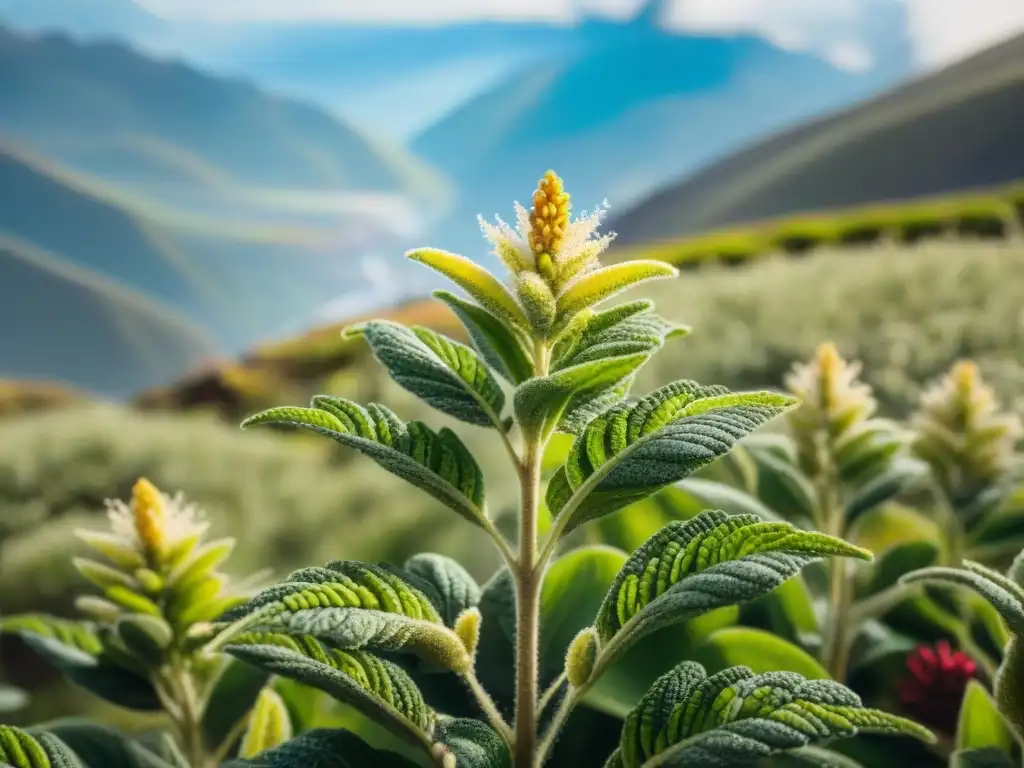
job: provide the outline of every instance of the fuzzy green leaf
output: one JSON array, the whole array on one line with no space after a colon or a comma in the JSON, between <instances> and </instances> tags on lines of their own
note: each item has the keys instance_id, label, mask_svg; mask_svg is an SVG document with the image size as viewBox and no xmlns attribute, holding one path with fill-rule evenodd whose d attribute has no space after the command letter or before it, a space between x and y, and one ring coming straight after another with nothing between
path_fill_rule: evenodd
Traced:
<instances>
[{"instance_id":1,"label":"fuzzy green leaf","mask_svg":"<svg viewBox=\"0 0 1024 768\"><path fill-rule=\"evenodd\" d=\"M366 338L375 354L398 384L434 408L455 418L477 426L500 426L500 413L504 406L504 393L490 369L473 349L424 327L407 328L391 321L377 320L355 327L346 333L353 335L357 333Z\"/></svg>"},{"instance_id":2,"label":"fuzzy green leaf","mask_svg":"<svg viewBox=\"0 0 1024 768\"><path fill-rule=\"evenodd\" d=\"M553 348L551 369L555 371L574 366L591 360L604 359L640 353L654 354L668 338L687 335L688 328L668 321L652 312L655 304L647 299L618 306L599 312L590 312L580 315L582 319L566 329Z\"/></svg>"},{"instance_id":3,"label":"fuzzy green leaf","mask_svg":"<svg viewBox=\"0 0 1024 768\"><path fill-rule=\"evenodd\" d=\"M658 766L725 766L744 765L776 753L803 747L815 742L865 733L908 735L927 741L935 740L929 732L914 723L877 710L864 708L856 694L832 680L809 680L792 672L772 672L759 675L744 667L732 667L709 677L699 664L684 662L658 680L625 721L618 755L623 768L654 768Z\"/></svg>"},{"instance_id":4,"label":"fuzzy green leaf","mask_svg":"<svg viewBox=\"0 0 1024 768\"><path fill-rule=\"evenodd\" d=\"M0 620L0 633L18 634L36 653L43 657L72 682L117 705L132 709L152 711L163 709L150 681L143 675L141 670L125 665L126 659L112 654L116 649L109 644L113 639L108 634L105 638L97 626L89 622L72 621L39 614L11 615Z\"/></svg>"},{"instance_id":5,"label":"fuzzy green leaf","mask_svg":"<svg viewBox=\"0 0 1024 768\"><path fill-rule=\"evenodd\" d=\"M445 291L435 291L434 296L447 304L465 327L476 349L490 366L512 384L518 384L534 375L534 367L528 341L524 334L498 316L492 314L482 307Z\"/></svg>"},{"instance_id":6,"label":"fuzzy green leaf","mask_svg":"<svg viewBox=\"0 0 1024 768\"><path fill-rule=\"evenodd\" d=\"M523 311L508 288L492 274L471 260L456 254L437 249L423 248L406 252L407 257L431 267L450 279L469 294L472 298L489 311L501 317L512 325L529 331L530 325Z\"/></svg>"},{"instance_id":7,"label":"fuzzy green leaf","mask_svg":"<svg viewBox=\"0 0 1024 768\"><path fill-rule=\"evenodd\" d=\"M456 759L453 764L459 768L511 768L512 763L508 748L496 732L483 722L471 719L450 719L439 722L435 736L437 743Z\"/></svg>"},{"instance_id":8,"label":"fuzzy green leaf","mask_svg":"<svg viewBox=\"0 0 1024 768\"><path fill-rule=\"evenodd\" d=\"M400 570L384 565L428 597L439 613L446 626L453 627L456 619L464 610L478 605L481 595L481 588L463 566L453 559L433 553L421 553L410 558Z\"/></svg>"},{"instance_id":9,"label":"fuzzy green leaf","mask_svg":"<svg viewBox=\"0 0 1024 768\"><path fill-rule=\"evenodd\" d=\"M466 519L479 525L486 515L483 474L469 450L455 434L446 428L434 433L429 427L418 421L403 422L385 406L372 404L365 408L353 402L335 397L315 396L311 408L289 407L274 408L251 416L242 423L243 429L260 424L281 424L308 430L328 437L369 457L383 468L430 494Z\"/></svg>"},{"instance_id":10,"label":"fuzzy green leaf","mask_svg":"<svg viewBox=\"0 0 1024 768\"><path fill-rule=\"evenodd\" d=\"M598 614L595 625L604 643L617 639L614 646L617 655L641 638L662 627L689 619L720 607L742 603L767 594L796 574L807 564L824 557L837 556L870 559L870 553L828 535L800 530L788 523L763 521L752 515L730 516L721 511L707 511L688 521L673 521L633 553L619 572Z\"/></svg>"},{"instance_id":11,"label":"fuzzy green leaf","mask_svg":"<svg viewBox=\"0 0 1024 768\"><path fill-rule=\"evenodd\" d=\"M966 586L972 589L991 603L1013 632L1019 635L1024 635L1024 589L1008 578L979 564L966 561L963 569L943 567L926 568L907 574L900 581L904 583L925 582L935 582Z\"/></svg>"},{"instance_id":12,"label":"fuzzy green leaf","mask_svg":"<svg viewBox=\"0 0 1024 768\"><path fill-rule=\"evenodd\" d=\"M650 358L646 353L593 360L556 371L547 376L529 379L517 388L514 397L515 412L518 423L528 437L547 437L555 431L572 401L580 401L592 396L607 392L635 373Z\"/></svg>"},{"instance_id":13,"label":"fuzzy green leaf","mask_svg":"<svg viewBox=\"0 0 1024 768\"><path fill-rule=\"evenodd\" d=\"M265 689L260 695L255 706L250 714L248 724L240 745L239 756L246 758L254 757L260 753L278 746L292 738L293 729L285 703L278 694L271 689Z\"/></svg>"},{"instance_id":14,"label":"fuzzy green leaf","mask_svg":"<svg viewBox=\"0 0 1024 768\"><path fill-rule=\"evenodd\" d=\"M323 691L338 701L351 706L400 737L419 744L432 729L434 716L415 684L401 668L391 662L361 651L345 651L320 642L312 637L259 632L239 634L225 650L237 658L271 673Z\"/></svg>"},{"instance_id":15,"label":"fuzzy green leaf","mask_svg":"<svg viewBox=\"0 0 1024 768\"><path fill-rule=\"evenodd\" d=\"M18 728L0 725L0 766L10 766L10 768L85 768L78 756L56 736L45 732L32 734Z\"/></svg>"},{"instance_id":16,"label":"fuzzy green leaf","mask_svg":"<svg viewBox=\"0 0 1024 768\"><path fill-rule=\"evenodd\" d=\"M616 405L591 422L577 438L564 467L553 478L547 491L547 504L554 514L569 515L564 530L569 531L590 520L615 511L682 479L724 455L741 439L783 412L796 402L790 397L766 392L732 393L720 386L703 387L691 381L680 381L657 390L636 403Z\"/></svg>"},{"instance_id":17,"label":"fuzzy green leaf","mask_svg":"<svg viewBox=\"0 0 1024 768\"><path fill-rule=\"evenodd\" d=\"M959 713L955 742L957 750L996 748L1007 753L1012 751L1014 741L1012 733L999 711L995 702L981 683L973 679L968 681Z\"/></svg>"},{"instance_id":18,"label":"fuzzy green leaf","mask_svg":"<svg viewBox=\"0 0 1024 768\"><path fill-rule=\"evenodd\" d=\"M464 671L471 662L459 638L445 626L436 608L424 594L393 573L381 567L350 561L335 561L322 568L305 568L291 574L285 582L263 590L237 609L225 615L222 621L233 621L250 616L250 631L277 632L293 635L309 635L346 650L411 651L425 660L457 672Z\"/></svg>"},{"instance_id":19,"label":"fuzzy green leaf","mask_svg":"<svg viewBox=\"0 0 1024 768\"><path fill-rule=\"evenodd\" d=\"M222 764L221 768L313 768L381 768L416 768L416 764L406 758L392 752L374 749L350 731L321 728L308 731L272 750L263 753L254 758L232 760Z\"/></svg>"},{"instance_id":20,"label":"fuzzy green leaf","mask_svg":"<svg viewBox=\"0 0 1024 768\"><path fill-rule=\"evenodd\" d=\"M643 300L622 305L600 312L584 311L560 336L552 352L551 371L558 371L588 362L639 354L653 356L669 338L687 335L689 331L685 326L674 324L652 313L654 302ZM602 391L588 391L571 399L558 426L559 431L576 434L589 422L625 397L632 385L635 376L631 375Z\"/></svg>"},{"instance_id":21,"label":"fuzzy green leaf","mask_svg":"<svg viewBox=\"0 0 1024 768\"><path fill-rule=\"evenodd\" d=\"M778 758L780 768L866 768L861 763L845 755L818 746L807 746L795 749Z\"/></svg>"},{"instance_id":22,"label":"fuzzy green leaf","mask_svg":"<svg viewBox=\"0 0 1024 768\"><path fill-rule=\"evenodd\" d=\"M574 281L559 295L557 307L560 316L570 315L590 307L638 284L649 280L670 278L678 275L677 269L662 261L646 260L634 260L611 265L586 273Z\"/></svg>"}]
</instances>

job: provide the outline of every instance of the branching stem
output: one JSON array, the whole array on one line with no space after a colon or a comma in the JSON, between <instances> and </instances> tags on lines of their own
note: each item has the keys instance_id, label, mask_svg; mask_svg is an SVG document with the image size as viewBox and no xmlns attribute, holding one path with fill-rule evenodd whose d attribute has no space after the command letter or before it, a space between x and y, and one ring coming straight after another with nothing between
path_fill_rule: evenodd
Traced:
<instances>
[{"instance_id":1,"label":"branching stem","mask_svg":"<svg viewBox=\"0 0 1024 768\"><path fill-rule=\"evenodd\" d=\"M511 748L514 742L514 735L511 728L505 721L492 698L479 681L474 672L470 671L463 677L471 692L492 726Z\"/></svg>"}]
</instances>

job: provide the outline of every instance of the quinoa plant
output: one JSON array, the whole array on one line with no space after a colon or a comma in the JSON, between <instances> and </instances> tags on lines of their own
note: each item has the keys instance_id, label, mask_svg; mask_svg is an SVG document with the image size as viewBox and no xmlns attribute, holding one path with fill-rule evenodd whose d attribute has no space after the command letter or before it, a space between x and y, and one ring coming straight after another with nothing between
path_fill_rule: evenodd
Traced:
<instances>
[{"instance_id":1,"label":"quinoa plant","mask_svg":"<svg viewBox=\"0 0 1024 768\"><path fill-rule=\"evenodd\" d=\"M346 331L365 340L394 381L447 417L493 432L520 484L517 535L510 538L494 523L480 466L455 431L403 419L385 406L322 395L306 407L279 407L253 415L242 426L288 425L322 435L361 454L449 508L493 544L504 565L481 587L457 561L421 553L400 566L340 560L301 569L186 634L192 665L226 655L255 670L326 693L377 727L317 727L288 738L283 701L258 692L269 710L246 715L248 732L228 765L285 768L364 766L466 768L539 768L546 765L605 765L609 768L749 765L782 752L816 765L849 764L817 744L868 732L931 739L931 733L910 721L867 707L841 682L736 666L712 672L664 649L667 671L626 707L609 749L596 756L587 742L600 742L600 732L570 739L574 718L592 710L606 674L630 675L629 653L666 628L768 594L810 563L826 558L871 559L870 553L833 535L713 509L667 525L630 555L602 546L563 551L567 534L676 483L728 453L744 437L798 405L794 397L770 392L735 392L682 379L637 397L629 394L636 374L668 340L686 331L658 316L651 301L638 300L599 309L598 305L643 282L676 276L675 269L659 261L599 262L612 237L598 232L602 211L575 220L560 177L549 171L540 181L529 209L517 205L517 225L481 223L496 255L510 272L511 287L472 260L437 249L414 249L408 257L449 277L466 294L436 293L462 320L474 345L467 346L426 329L373 320ZM170 713L181 713L178 743L196 746L194 710L184 710L188 662L169 666L173 681L160 699ZM573 436L569 455L546 484L541 471L549 443L558 432ZM0 738L45 755L61 734L46 729ZM16 766L35 765L11 748L0 756ZM199 746L191 747L198 760L210 758Z\"/></svg>"}]
</instances>

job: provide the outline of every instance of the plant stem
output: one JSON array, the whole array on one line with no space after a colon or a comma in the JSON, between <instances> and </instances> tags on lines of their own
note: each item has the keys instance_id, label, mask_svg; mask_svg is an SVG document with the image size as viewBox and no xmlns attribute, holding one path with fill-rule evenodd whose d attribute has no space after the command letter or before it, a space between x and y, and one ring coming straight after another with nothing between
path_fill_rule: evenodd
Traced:
<instances>
[{"instance_id":1,"label":"plant stem","mask_svg":"<svg viewBox=\"0 0 1024 768\"><path fill-rule=\"evenodd\" d=\"M514 735L498 709L492 698L479 681L474 673L471 671L463 676L472 694L494 728L510 747L513 743Z\"/></svg>"},{"instance_id":2,"label":"plant stem","mask_svg":"<svg viewBox=\"0 0 1024 768\"><path fill-rule=\"evenodd\" d=\"M830 609L825 633L823 649L826 667L831 677L838 682L845 682L851 643L850 611L853 596L848 560L836 557L829 564L829 599ZM825 525L824 532L838 538L845 538L845 510L839 498L838 479L830 446L821 449L822 467L816 486L819 505Z\"/></svg>"},{"instance_id":3,"label":"plant stem","mask_svg":"<svg viewBox=\"0 0 1024 768\"><path fill-rule=\"evenodd\" d=\"M519 768L534 768L537 734L539 673L539 623L541 583L545 564L537 561L538 514L544 441L540 438L525 439L524 455L520 465L521 507L517 584L517 624L514 767ZM538 339L534 346L534 364L536 376L546 376L548 367L548 350L545 342Z\"/></svg>"},{"instance_id":4,"label":"plant stem","mask_svg":"<svg viewBox=\"0 0 1024 768\"><path fill-rule=\"evenodd\" d=\"M527 447L522 474L522 505L519 550L519 570L517 582L517 642L516 665L515 768L532 768L535 750L538 689L539 607L541 569L536 564L537 514L540 479L540 444L532 441Z\"/></svg>"},{"instance_id":5,"label":"plant stem","mask_svg":"<svg viewBox=\"0 0 1024 768\"><path fill-rule=\"evenodd\" d=\"M538 750L535 768L541 768L546 760L569 716L573 710L577 701L577 691L570 688L558 709L556 710Z\"/></svg>"}]
</instances>

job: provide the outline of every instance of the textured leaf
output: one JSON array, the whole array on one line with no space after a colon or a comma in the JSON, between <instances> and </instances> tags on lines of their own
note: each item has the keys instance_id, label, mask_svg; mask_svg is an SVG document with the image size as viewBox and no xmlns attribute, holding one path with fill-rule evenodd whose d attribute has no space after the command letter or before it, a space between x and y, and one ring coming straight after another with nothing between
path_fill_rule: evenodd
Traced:
<instances>
[{"instance_id":1,"label":"textured leaf","mask_svg":"<svg viewBox=\"0 0 1024 768\"><path fill-rule=\"evenodd\" d=\"M384 406L372 404L365 408L342 398L316 396L310 408L288 407L275 408L253 415L243 422L242 429L259 424L281 424L309 430L328 437L369 457L385 469L428 493L468 520L478 524L485 515L484 477L471 453L452 431L443 429L436 433L419 421L404 423Z\"/></svg>"},{"instance_id":2,"label":"textured leaf","mask_svg":"<svg viewBox=\"0 0 1024 768\"><path fill-rule=\"evenodd\" d=\"M231 654L270 673L311 686L356 709L401 737L417 743L432 729L433 715L416 686L406 673L394 663L360 651L346 651L335 648L307 636L291 636L278 633L243 633L226 650Z\"/></svg>"},{"instance_id":3,"label":"textured leaf","mask_svg":"<svg viewBox=\"0 0 1024 768\"><path fill-rule=\"evenodd\" d=\"M961 705L956 733L956 750L995 748L1008 753L1012 752L1014 741L1013 735L999 711L995 702L978 680L971 679L968 683Z\"/></svg>"},{"instance_id":4,"label":"textured leaf","mask_svg":"<svg viewBox=\"0 0 1024 768\"><path fill-rule=\"evenodd\" d=\"M782 413L795 402L792 398L767 392L735 394L721 387L703 387L691 381L680 381L653 392L636 403L616 405L591 422L577 438L565 465L548 485L547 502L553 513L569 515L564 528L569 531L592 519L615 511L682 479L727 453L737 441Z\"/></svg>"},{"instance_id":5,"label":"textured leaf","mask_svg":"<svg viewBox=\"0 0 1024 768\"><path fill-rule=\"evenodd\" d=\"M485 362L470 348L424 327L407 328L391 321L376 320L352 328L348 334L359 333L367 339L374 353L398 384L436 409L465 422L479 426L499 426L505 397L500 385Z\"/></svg>"},{"instance_id":6,"label":"textured leaf","mask_svg":"<svg viewBox=\"0 0 1024 768\"><path fill-rule=\"evenodd\" d=\"M478 605L482 589L460 563L448 557L431 553L421 553L410 558L400 570L388 568L404 579L408 583L420 590L434 605L446 626L454 627L456 618L465 610Z\"/></svg>"},{"instance_id":7,"label":"textured leaf","mask_svg":"<svg viewBox=\"0 0 1024 768\"><path fill-rule=\"evenodd\" d=\"M761 448L749 451L757 468L757 478L756 485L758 497L785 519L797 523L812 523L817 517L817 501L814 486L793 462L778 452Z\"/></svg>"},{"instance_id":8,"label":"textured leaf","mask_svg":"<svg viewBox=\"0 0 1024 768\"><path fill-rule=\"evenodd\" d=\"M1024 589L1008 578L981 565L969 561L964 563L965 569L941 567L926 568L906 575L900 580L904 583L925 582L935 582L960 585L970 588L989 601L1007 623L1014 633L1024 636Z\"/></svg>"},{"instance_id":9,"label":"textured leaf","mask_svg":"<svg viewBox=\"0 0 1024 768\"><path fill-rule=\"evenodd\" d=\"M558 313L562 316L573 314L596 304L640 283L655 279L663 279L677 276L679 271L665 262L650 260L634 260L611 265L586 273L572 282L558 297Z\"/></svg>"},{"instance_id":10,"label":"textured leaf","mask_svg":"<svg viewBox=\"0 0 1024 768\"><path fill-rule=\"evenodd\" d=\"M438 725L435 738L455 759L454 765L460 768L511 768L512 763L508 748L497 733L483 722L471 719L454 719L441 721Z\"/></svg>"},{"instance_id":11,"label":"textured leaf","mask_svg":"<svg viewBox=\"0 0 1024 768\"><path fill-rule=\"evenodd\" d=\"M568 435L577 435L593 420L610 408L625 399L634 384L635 375L630 375L606 390L597 393L587 392L570 398L556 427L556 432Z\"/></svg>"},{"instance_id":12,"label":"textured leaf","mask_svg":"<svg viewBox=\"0 0 1024 768\"><path fill-rule=\"evenodd\" d=\"M668 338L687 335L688 331L686 327L671 322L653 313L654 303L648 300L642 300L611 308L607 310L581 315L582 320L572 326L559 338L552 351L551 370L557 371L590 361L643 353L653 355Z\"/></svg>"},{"instance_id":13,"label":"textured leaf","mask_svg":"<svg viewBox=\"0 0 1024 768\"><path fill-rule=\"evenodd\" d=\"M742 666L748 667L756 673L779 671L795 672L809 679L822 679L830 677L827 672L816 659L798 646L772 633L757 628L737 626L724 628L713 633L691 652L690 659L698 662L710 672L717 672L731 667Z\"/></svg>"},{"instance_id":14,"label":"textured leaf","mask_svg":"<svg viewBox=\"0 0 1024 768\"><path fill-rule=\"evenodd\" d=\"M515 415L520 426L527 436L548 436L557 429L567 409L574 400L581 400L593 395L607 392L634 374L650 357L646 354L641 353L626 356L593 360L554 372L547 376L529 379L517 388L514 397Z\"/></svg>"},{"instance_id":15,"label":"textured leaf","mask_svg":"<svg viewBox=\"0 0 1024 768\"><path fill-rule=\"evenodd\" d=\"M392 752L374 749L348 730L316 729L304 733L276 748L251 759L237 759L222 764L221 768L370 768L417 768L416 764L403 757Z\"/></svg>"},{"instance_id":16,"label":"textured leaf","mask_svg":"<svg viewBox=\"0 0 1024 768\"><path fill-rule=\"evenodd\" d=\"M261 692L269 681L270 675L264 670L239 660L229 658L213 681L203 719L202 726L204 743L209 750L215 751L249 713Z\"/></svg>"},{"instance_id":17,"label":"textured leaf","mask_svg":"<svg viewBox=\"0 0 1024 768\"><path fill-rule=\"evenodd\" d=\"M744 667L732 667L709 677L699 664L684 662L657 681L635 710L627 718L622 731L619 759L624 768L667 766L729 766L746 764L778 752L799 748L826 739L850 737L862 732L912 735L923 740L934 740L930 733L916 724L877 710L866 709L854 692L831 680L809 680L791 672L772 672L759 675Z\"/></svg>"},{"instance_id":18,"label":"textured leaf","mask_svg":"<svg viewBox=\"0 0 1024 768\"><path fill-rule=\"evenodd\" d=\"M90 768L169 768L164 760L120 733L104 725L77 719L68 719L53 722L29 730L35 735L44 732L56 737L64 744L71 749L84 765Z\"/></svg>"},{"instance_id":19,"label":"textured leaf","mask_svg":"<svg viewBox=\"0 0 1024 768\"><path fill-rule=\"evenodd\" d=\"M0 633L16 633L37 653L53 665L72 682L110 702L127 708L141 710L161 710L162 706L149 680L137 670L129 668L113 657L97 626L89 622L72 621L38 614L26 614L0 618Z\"/></svg>"},{"instance_id":20,"label":"textured leaf","mask_svg":"<svg viewBox=\"0 0 1024 768\"><path fill-rule=\"evenodd\" d=\"M615 580L600 610L595 625L605 643L622 634L615 647L621 648L661 627L688 619L719 607L741 603L769 593L809 563L827 556L870 558L870 554L841 540L816 532L802 531L787 523L761 521L758 517L744 515L730 516L721 511L707 511L689 521L670 523L631 555Z\"/></svg>"},{"instance_id":21,"label":"textured leaf","mask_svg":"<svg viewBox=\"0 0 1024 768\"><path fill-rule=\"evenodd\" d=\"M807 746L795 749L777 758L773 758L771 765L780 768L866 768L861 763L845 755L818 746Z\"/></svg>"},{"instance_id":22,"label":"textured leaf","mask_svg":"<svg viewBox=\"0 0 1024 768\"><path fill-rule=\"evenodd\" d=\"M522 332L478 305L445 291L435 291L434 296L447 304L462 322L478 352L490 366L512 384L518 384L534 375L534 367L528 341Z\"/></svg>"},{"instance_id":23,"label":"textured leaf","mask_svg":"<svg viewBox=\"0 0 1024 768\"><path fill-rule=\"evenodd\" d=\"M263 689L250 715L248 724L242 739L239 753L240 757L251 758L264 751L277 747L292 737L293 729L285 703L278 694L271 689Z\"/></svg>"},{"instance_id":24,"label":"textured leaf","mask_svg":"<svg viewBox=\"0 0 1024 768\"><path fill-rule=\"evenodd\" d=\"M83 763L73 751L57 737L45 732L32 734L18 728L0 725L0 766L9 766L13 768L84 768Z\"/></svg>"},{"instance_id":25,"label":"textured leaf","mask_svg":"<svg viewBox=\"0 0 1024 768\"><path fill-rule=\"evenodd\" d=\"M233 621L246 616L250 617L249 630L297 635L309 635L347 650L411 651L427 661L455 671L464 671L471 662L459 638L445 626L436 608L426 596L393 573L380 567L351 561L335 561L322 568L305 568L291 574L285 582L263 590L237 609L224 615L224 621Z\"/></svg>"},{"instance_id":26,"label":"textured leaf","mask_svg":"<svg viewBox=\"0 0 1024 768\"><path fill-rule=\"evenodd\" d=\"M406 256L411 259L426 264L450 279L465 291L483 307L506 320L512 325L529 331L530 325L523 311L508 288L493 275L485 269L471 260L456 254L436 249L423 248L407 252Z\"/></svg>"}]
</instances>

